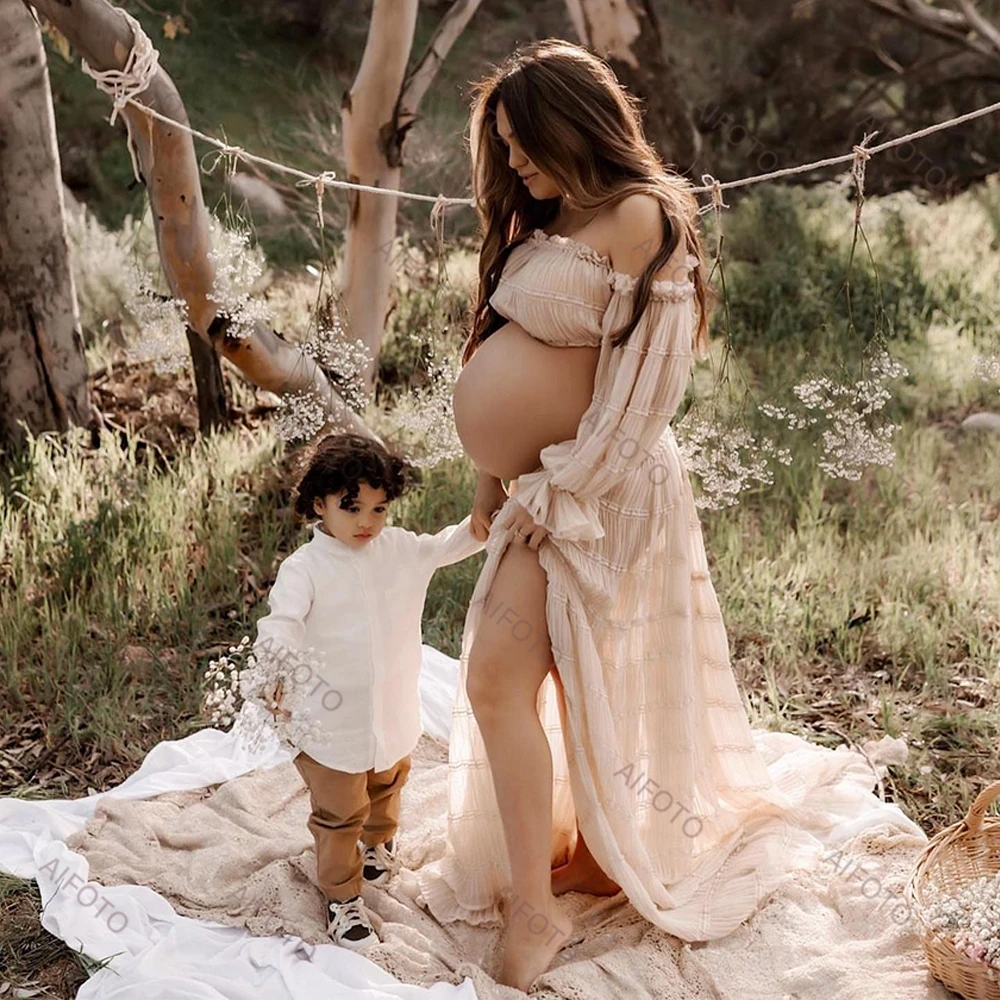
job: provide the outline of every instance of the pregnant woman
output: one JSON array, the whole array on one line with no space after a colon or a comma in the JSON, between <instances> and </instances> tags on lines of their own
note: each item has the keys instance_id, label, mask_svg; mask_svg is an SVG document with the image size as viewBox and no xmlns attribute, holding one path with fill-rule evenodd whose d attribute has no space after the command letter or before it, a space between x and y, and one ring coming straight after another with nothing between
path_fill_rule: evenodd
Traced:
<instances>
[{"instance_id":1,"label":"pregnant woman","mask_svg":"<svg viewBox=\"0 0 1000 1000\"><path fill-rule=\"evenodd\" d=\"M693 359L707 351L707 320L695 199L682 178L666 169L643 135L637 106L604 62L576 44L550 39L521 48L477 88L471 127L474 193L483 228L479 300L453 400L457 431L479 474L472 522L488 553L466 619L450 746L448 839L444 856L417 871L422 900L438 919L486 923L504 916L507 939L498 981L525 990L572 938L572 922L558 895L570 891L604 895L619 892L655 926L690 941L721 937L736 928L791 869L817 864L823 846L811 832L829 829L873 784L872 774L858 754L834 754L788 734L752 732L730 665L727 635L711 580L691 487L670 423L685 393Z\"/></svg>"}]
</instances>

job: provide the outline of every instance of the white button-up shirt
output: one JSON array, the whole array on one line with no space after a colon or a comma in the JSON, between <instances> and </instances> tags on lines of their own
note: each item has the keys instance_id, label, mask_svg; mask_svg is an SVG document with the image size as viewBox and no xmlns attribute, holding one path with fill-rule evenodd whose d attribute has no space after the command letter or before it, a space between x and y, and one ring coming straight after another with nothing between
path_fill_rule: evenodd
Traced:
<instances>
[{"instance_id":1,"label":"white button-up shirt","mask_svg":"<svg viewBox=\"0 0 1000 1000\"><path fill-rule=\"evenodd\" d=\"M422 657L421 617L428 587L435 570L461 560L485 548L486 543L473 537L470 515L436 533L418 534L398 526L387 526L365 546L355 548L314 526L312 539L283 559L268 597L269 613L258 621L255 648L265 641L297 651L313 647L323 660L302 702L322 729L322 738L300 736L297 747L328 767L352 773L387 769L413 750L421 733L418 681Z\"/></svg>"}]
</instances>

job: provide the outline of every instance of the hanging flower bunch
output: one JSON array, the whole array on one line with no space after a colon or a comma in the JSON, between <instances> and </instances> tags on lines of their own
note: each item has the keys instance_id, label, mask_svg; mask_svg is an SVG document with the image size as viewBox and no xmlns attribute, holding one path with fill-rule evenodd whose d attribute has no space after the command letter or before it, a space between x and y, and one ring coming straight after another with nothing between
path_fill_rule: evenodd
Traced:
<instances>
[{"instance_id":1,"label":"hanging flower bunch","mask_svg":"<svg viewBox=\"0 0 1000 1000\"><path fill-rule=\"evenodd\" d=\"M972 360L972 370L974 375L978 378L984 381L1000 381L1000 355L987 355L975 354Z\"/></svg>"},{"instance_id":2,"label":"hanging flower bunch","mask_svg":"<svg viewBox=\"0 0 1000 1000\"><path fill-rule=\"evenodd\" d=\"M215 725L225 728L231 725L240 743L251 753L259 752L274 736L286 749L296 749L303 738L323 739L324 728L305 705L305 696L315 690L320 676L321 661L315 649L294 650L266 639L251 647L251 639L245 635L237 646L231 646L227 655L211 661L205 673L206 691L202 708L203 714Z\"/></svg>"},{"instance_id":3,"label":"hanging flower bunch","mask_svg":"<svg viewBox=\"0 0 1000 1000\"><path fill-rule=\"evenodd\" d=\"M759 407L765 415L787 423L792 430L824 423L822 435L822 456L817 464L831 477L858 481L868 465L892 465L895 455L891 440L899 425L880 419L879 414L892 396L884 383L909 374L907 368L895 360L882 348L872 352L869 360L870 374L853 382L839 383L823 375L795 385L792 390L803 408L817 413L796 413L787 407L764 403Z\"/></svg>"},{"instance_id":4,"label":"hanging flower bunch","mask_svg":"<svg viewBox=\"0 0 1000 1000\"><path fill-rule=\"evenodd\" d=\"M388 415L394 429L401 439L412 443L410 450L412 464L419 468L432 468L444 461L462 457L463 447L455 429L452 396L461 368L458 358L443 351L434 339L427 345L429 354L426 363L427 382L398 397Z\"/></svg>"},{"instance_id":5,"label":"hanging flower bunch","mask_svg":"<svg viewBox=\"0 0 1000 1000\"><path fill-rule=\"evenodd\" d=\"M368 394L365 384L365 374L372 362L372 355L360 339L349 340L338 316L322 322L318 328L301 346L302 354L313 359L322 367L341 398L350 410L362 414L368 402ZM288 391L282 395L275 424L276 433L282 439L289 442L311 438L325 429L329 433L345 431L349 428L340 421L331 421L326 401L313 390Z\"/></svg>"},{"instance_id":6,"label":"hanging flower bunch","mask_svg":"<svg viewBox=\"0 0 1000 1000\"><path fill-rule=\"evenodd\" d=\"M120 275L125 296L123 306L139 330L136 341L129 346L128 353L133 362L152 361L156 374L174 374L186 365L189 353L185 333L187 318L187 306L185 302L160 293L156 288L154 275L131 260Z\"/></svg>"},{"instance_id":7,"label":"hanging flower bunch","mask_svg":"<svg viewBox=\"0 0 1000 1000\"><path fill-rule=\"evenodd\" d=\"M214 221L209 227L214 243L207 255L215 270L212 288L207 296L229 320L227 335L240 339L251 337L258 324L270 324L272 317L270 306L257 292L257 287L264 276L266 264L260 245L251 245L249 231L226 229L220 222Z\"/></svg>"},{"instance_id":8,"label":"hanging flower bunch","mask_svg":"<svg viewBox=\"0 0 1000 1000\"><path fill-rule=\"evenodd\" d=\"M686 469L699 480L701 491L694 501L700 509L718 510L739 503L739 494L755 484L768 485L773 484L773 474L770 464L771 459L787 466L793 459L788 449L777 446L773 439L763 436L759 438L745 428L725 422L717 422L700 417L692 406L676 428L676 440Z\"/></svg>"},{"instance_id":9,"label":"hanging flower bunch","mask_svg":"<svg viewBox=\"0 0 1000 1000\"><path fill-rule=\"evenodd\" d=\"M1000 969L1000 871L991 876L983 876L966 885L954 895L943 896L932 903L927 910L927 921L933 929L950 937L956 948L975 961L981 961L990 966L988 977L996 980L996 970Z\"/></svg>"}]
</instances>

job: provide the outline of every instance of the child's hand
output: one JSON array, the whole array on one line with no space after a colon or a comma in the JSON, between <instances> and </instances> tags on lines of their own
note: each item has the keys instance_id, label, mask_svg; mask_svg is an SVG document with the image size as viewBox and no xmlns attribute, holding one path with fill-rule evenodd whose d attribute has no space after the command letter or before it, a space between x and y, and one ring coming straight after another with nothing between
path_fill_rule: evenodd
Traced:
<instances>
[{"instance_id":1,"label":"child's hand","mask_svg":"<svg viewBox=\"0 0 1000 1000\"><path fill-rule=\"evenodd\" d=\"M472 533L477 540L485 541L490 532L493 517L508 499L508 495L501 480L480 472L473 502L471 522Z\"/></svg>"},{"instance_id":2,"label":"child's hand","mask_svg":"<svg viewBox=\"0 0 1000 1000\"><path fill-rule=\"evenodd\" d=\"M265 687L261 693L261 696L267 709L275 719L280 719L287 722L291 717L291 713L287 710L281 707L281 703L284 691L282 680L279 678L271 688Z\"/></svg>"}]
</instances>

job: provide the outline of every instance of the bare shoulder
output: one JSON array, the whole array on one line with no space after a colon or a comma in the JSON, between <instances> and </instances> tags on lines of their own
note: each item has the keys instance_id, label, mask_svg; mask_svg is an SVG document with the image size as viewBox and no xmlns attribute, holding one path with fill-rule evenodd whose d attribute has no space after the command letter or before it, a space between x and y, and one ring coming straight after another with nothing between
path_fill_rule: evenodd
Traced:
<instances>
[{"instance_id":1,"label":"bare shoulder","mask_svg":"<svg viewBox=\"0 0 1000 1000\"><path fill-rule=\"evenodd\" d=\"M660 248L663 241L663 213L659 200L652 195L639 192L628 196L615 206L608 237L609 254L614 270L634 276L641 274ZM655 275L656 279L672 279L684 268L686 253L685 241L680 238L671 257Z\"/></svg>"}]
</instances>

